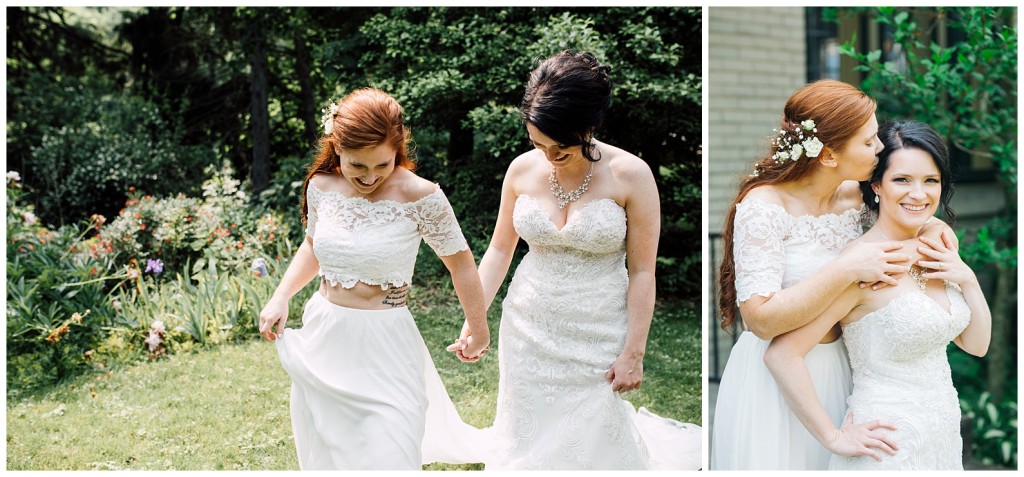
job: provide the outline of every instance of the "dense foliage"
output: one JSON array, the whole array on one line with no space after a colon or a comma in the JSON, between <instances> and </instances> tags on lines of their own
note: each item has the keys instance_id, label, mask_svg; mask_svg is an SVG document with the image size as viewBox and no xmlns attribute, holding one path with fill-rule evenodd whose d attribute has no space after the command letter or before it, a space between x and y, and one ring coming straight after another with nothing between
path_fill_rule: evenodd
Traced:
<instances>
[{"instance_id":1,"label":"dense foliage","mask_svg":"<svg viewBox=\"0 0 1024 477\"><path fill-rule=\"evenodd\" d=\"M635 153L649 163L661 188L663 225L658 269L659 296L678 299L695 297L700 285L700 18L700 8L202 8L180 7L114 8L13 7L8 9L8 303L8 392L61 380L76 372L255 336L252 322L276 281L302 236L298 213L300 186L318 137L319 108L356 87L375 86L394 94L404 106L414 135L420 175L444 185L475 253L484 252L496 213L502 176L509 162L530 147L516 108L533 61L566 48L591 50L612 67L615 99L599 138ZM416 273L425 293L450 287L443 265L424 247Z\"/></svg>"}]
</instances>

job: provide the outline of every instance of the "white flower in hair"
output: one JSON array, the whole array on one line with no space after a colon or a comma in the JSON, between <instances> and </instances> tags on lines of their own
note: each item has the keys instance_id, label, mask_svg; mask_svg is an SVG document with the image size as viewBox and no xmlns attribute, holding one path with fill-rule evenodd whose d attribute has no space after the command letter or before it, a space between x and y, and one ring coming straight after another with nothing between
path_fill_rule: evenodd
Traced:
<instances>
[{"instance_id":1,"label":"white flower in hair","mask_svg":"<svg viewBox=\"0 0 1024 477\"><path fill-rule=\"evenodd\" d=\"M817 132L815 120L807 119L793 126L791 131L774 129L776 135L771 141L772 145L776 152L771 156L777 164L782 164L787 161L798 161L803 154L809 157L818 157L824 145L813 135Z\"/></svg>"},{"instance_id":2,"label":"white flower in hair","mask_svg":"<svg viewBox=\"0 0 1024 477\"><path fill-rule=\"evenodd\" d=\"M334 118L338 113L339 109L337 104L332 102L329 108L323 108L322 113L321 122L324 128L325 134L330 135L333 131L333 122Z\"/></svg>"},{"instance_id":3,"label":"white flower in hair","mask_svg":"<svg viewBox=\"0 0 1024 477\"><path fill-rule=\"evenodd\" d=\"M813 158L818 156L823 148L823 144L815 137L811 137L811 138L803 142L803 146L806 151L806 156Z\"/></svg>"},{"instance_id":4,"label":"white flower in hair","mask_svg":"<svg viewBox=\"0 0 1024 477\"><path fill-rule=\"evenodd\" d=\"M792 146L790 154L791 154L791 156L794 160L799 159L799 158L803 151L803 149L800 144L799 144Z\"/></svg>"}]
</instances>

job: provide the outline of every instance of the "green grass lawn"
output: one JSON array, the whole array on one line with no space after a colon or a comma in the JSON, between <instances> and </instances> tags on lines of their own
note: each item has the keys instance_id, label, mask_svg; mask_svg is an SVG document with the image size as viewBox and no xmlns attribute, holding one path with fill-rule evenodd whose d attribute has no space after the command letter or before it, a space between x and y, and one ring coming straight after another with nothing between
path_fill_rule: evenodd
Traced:
<instances>
[{"instance_id":1,"label":"green grass lawn","mask_svg":"<svg viewBox=\"0 0 1024 477\"><path fill-rule=\"evenodd\" d=\"M12 470L105 470L109 469L184 470L275 470L298 469L291 433L288 405L289 380L279 363L272 343L254 341L222 346L114 370L106 374L89 374L51 388L9 399L7 406L7 469ZM645 361L645 382L640 390L625 395L634 405L686 422L701 423L700 334L699 314L691 307L665 306L656 311ZM457 335L463 318L455 300L448 304L412 307L438 370L464 421L482 428L493 422L498 380L496 355L493 351L478 363L464 364L443 350ZM491 309L492 347L497 343L498 307ZM475 469L481 466L434 465L426 469Z\"/></svg>"}]
</instances>

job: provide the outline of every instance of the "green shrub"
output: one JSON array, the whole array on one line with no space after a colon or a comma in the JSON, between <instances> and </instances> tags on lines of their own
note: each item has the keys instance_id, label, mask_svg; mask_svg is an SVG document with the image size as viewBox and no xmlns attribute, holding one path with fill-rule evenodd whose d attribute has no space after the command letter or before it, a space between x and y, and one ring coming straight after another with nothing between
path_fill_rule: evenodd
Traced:
<instances>
[{"instance_id":1,"label":"green shrub","mask_svg":"<svg viewBox=\"0 0 1024 477\"><path fill-rule=\"evenodd\" d=\"M972 442L972 454L986 465L1017 469L1017 409L1016 394L1009 396L999 403L991 402L991 393L983 392L976 400L960 399L960 404L963 414L972 421L972 429L974 438Z\"/></svg>"},{"instance_id":2,"label":"green shrub","mask_svg":"<svg viewBox=\"0 0 1024 477\"><path fill-rule=\"evenodd\" d=\"M202 179L202 166L213 161L213 153L209 148L182 145L183 128L177 115L159 105L121 91L107 81L91 75L80 78L68 76L57 79L28 75L24 87L10 92L16 100L19 121L12 123L11 134L12 160L24 169L26 185L34 192L33 201L39 206L39 214L44 222L57 225L77 222L94 213L109 215L114 212L128 187L145 185L152 194L194 191Z\"/></svg>"},{"instance_id":3,"label":"green shrub","mask_svg":"<svg viewBox=\"0 0 1024 477\"><path fill-rule=\"evenodd\" d=\"M114 265L116 254L96 257L86 251L82 239L96 227L96 222L65 226L54 232L38 225L32 207L21 205L22 187L14 172L8 175L7 184L7 359L14 365L8 368L8 387L32 387L65 379L90 361L95 347L112 321L114 313L108 301L108 282L128 279L128 272Z\"/></svg>"},{"instance_id":4,"label":"green shrub","mask_svg":"<svg viewBox=\"0 0 1024 477\"><path fill-rule=\"evenodd\" d=\"M145 260L158 260L168 272L189 274L183 267L188 261L200 267L208 260L216 260L223 270L247 269L254 258L263 257L277 250L276 244L287 237L288 229L278 214L270 213L265 207L249 205L246 193L239 189L240 182L233 179L230 167L226 164L219 170L207 168L210 177L202 184L203 198L191 198L180 194L175 197L155 198L133 188L129 189L129 199L116 218L101 229L96 241L97 253L116 252L125 264L133 260L140 264Z\"/></svg>"}]
</instances>

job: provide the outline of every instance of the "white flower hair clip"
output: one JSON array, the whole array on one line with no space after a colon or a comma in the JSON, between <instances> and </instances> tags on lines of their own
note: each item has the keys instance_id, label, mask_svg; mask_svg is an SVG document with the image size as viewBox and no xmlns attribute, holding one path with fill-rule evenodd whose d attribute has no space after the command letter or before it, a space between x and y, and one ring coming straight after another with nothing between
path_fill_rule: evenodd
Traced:
<instances>
[{"instance_id":1,"label":"white flower hair clip","mask_svg":"<svg viewBox=\"0 0 1024 477\"><path fill-rule=\"evenodd\" d=\"M800 122L799 126L794 127L792 131L772 129L776 132L776 136L771 142L776 151L772 158L780 164L788 160L794 161L799 160L802 154L812 158L817 157L823 148L822 144L813 133L817 132L815 120L810 119Z\"/></svg>"},{"instance_id":2,"label":"white flower hair clip","mask_svg":"<svg viewBox=\"0 0 1024 477\"><path fill-rule=\"evenodd\" d=\"M790 131L774 129L776 136L770 141L775 151L771 158L778 164L782 164L787 161L798 161L802 155L811 158L818 157L824 146L813 133L817 133L816 124L813 119L808 119L801 122ZM754 177L759 175L761 171L759 165L755 165L753 173L749 176Z\"/></svg>"},{"instance_id":3,"label":"white flower hair clip","mask_svg":"<svg viewBox=\"0 0 1024 477\"><path fill-rule=\"evenodd\" d=\"M321 123L323 126L325 134L328 135L332 134L334 118L338 113L339 109L337 103L332 102L329 107L322 109Z\"/></svg>"}]
</instances>

